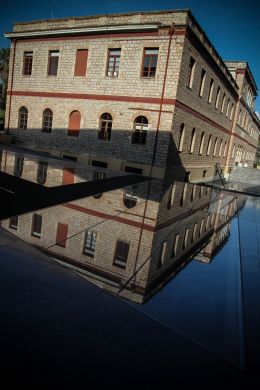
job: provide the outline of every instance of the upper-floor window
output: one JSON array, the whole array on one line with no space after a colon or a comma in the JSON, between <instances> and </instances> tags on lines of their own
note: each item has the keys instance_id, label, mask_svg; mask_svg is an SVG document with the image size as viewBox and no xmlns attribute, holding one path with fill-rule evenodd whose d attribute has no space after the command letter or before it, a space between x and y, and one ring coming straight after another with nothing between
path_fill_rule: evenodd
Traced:
<instances>
[{"instance_id":1,"label":"upper-floor window","mask_svg":"<svg viewBox=\"0 0 260 390\"><path fill-rule=\"evenodd\" d=\"M180 151L180 153L183 149L184 140L185 134L185 128L184 123L183 123L180 128L179 133L179 140L178 151Z\"/></svg>"},{"instance_id":2,"label":"upper-floor window","mask_svg":"<svg viewBox=\"0 0 260 390\"><path fill-rule=\"evenodd\" d=\"M200 141L199 154L201 155L203 152L204 140L205 136L204 132L202 132Z\"/></svg>"},{"instance_id":3,"label":"upper-floor window","mask_svg":"<svg viewBox=\"0 0 260 390\"><path fill-rule=\"evenodd\" d=\"M216 136L213 150L213 156L215 156L216 155L217 145L218 138Z\"/></svg>"},{"instance_id":4,"label":"upper-floor window","mask_svg":"<svg viewBox=\"0 0 260 390\"><path fill-rule=\"evenodd\" d=\"M194 127L191 134L191 140L190 149L190 153L193 153L195 144L196 136L196 130Z\"/></svg>"},{"instance_id":5,"label":"upper-floor window","mask_svg":"<svg viewBox=\"0 0 260 390\"><path fill-rule=\"evenodd\" d=\"M85 77L86 75L87 64L88 54L88 50L86 49L78 49L76 53L75 67L74 70L74 76L78 76Z\"/></svg>"},{"instance_id":6,"label":"upper-floor window","mask_svg":"<svg viewBox=\"0 0 260 390\"><path fill-rule=\"evenodd\" d=\"M119 74L120 61L121 53L121 49L109 49L108 52L107 72L107 76L113 77L117 77Z\"/></svg>"},{"instance_id":7,"label":"upper-floor window","mask_svg":"<svg viewBox=\"0 0 260 390\"><path fill-rule=\"evenodd\" d=\"M188 243L189 229L187 229L186 228L185 233L183 240L182 246L182 250L186 249L187 243Z\"/></svg>"},{"instance_id":8,"label":"upper-floor window","mask_svg":"<svg viewBox=\"0 0 260 390\"><path fill-rule=\"evenodd\" d=\"M21 106L23 107L20 107L18 117L18 128L21 129L27 129L28 115L28 110L25 106Z\"/></svg>"},{"instance_id":9,"label":"upper-floor window","mask_svg":"<svg viewBox=\"0 0 260 390\"><path fill-rule=\"evenodd\" d=\"M132 137L132 143L137 144L144 144L146 143L146 139L148 126L148 119L144 116L139 116L135 119L134 124L134 131Z\"/></svg>"},{"instance_id":10,"label":"upper-floor window","mask_svg":"<svg viewBox=\"0 0 260 390\"><path fill-rule=\"evenodd\" d=\"M201 72L200 87L199 92L199 96L203 96L204 89L206 76L206 72L203 68Z\"/></svg>"},{"instance_id":11,"label":"upper-floor window","mask_svg":"<svg viewBox=\"0 0 260 390\"><path fill-rule=\"evenodd\" d=\"M96 247L97 233L93 231L88 230L85 234L85 238L83 250L83 254L85 254L91 257L94 257L94 255Z\"/></svg>"},{"instance_id":12,"label":"upper-floor window","mask_svg":"<svg viewBox=\"0 0 260 390\"><path fill-rule=\"evenodd\" d=\"M175 196L176 184L174 183L171 187L169 191L168 199L167 203L167 207L169 210L172 206L174 201Z\"/></svg>"},{"instance_id":13,"label":"upper-floor window","mask_svg":"<svg viewBox=\"0 0 260 390\"><path fill-rule=\"evenodd\" d=\"M228 117L230 105L230 99L228 99L228 101L226 111L226 117Z\"/></svg>"},{"instance_id":14,"label":"upper-floor window","mask_svg":"<svg viewBox=\"0 0 260 390\"><path fill-rule=\"evenodd\" d=\"M195 61L193 57L190 57L190 60L188 70L187 81L187 85L189 88L193 88L192 87L194 77L195 67Z\"/></svg>"},{"instance_id":15,"label":"upper-floor window","mask_svg":"<svg viewBox=\"0 0 260 390\"><path fill-rule=\"evenodd\" d=\"M165 260L166 256L167 246L167 242L164 242L161 246L159 252L159 256L157 265L157 269L159 269L163 264Z\"/></svg>"},{"instance_id":16,"label":"upper-floor window","mask_svg":"<svg viewBox=\"0 0 260 390\"><path fill-rule=\"evenodd\" d=\"M241 117L242 110L240 108L237 122L238 125L240 125Z\"/></svg>"},{"instance_id":17,"label":"upper-floor window","mask_svg":"<svg viewBox=\"0 0 260 390\"><path fill-rule=\"evenodd\" d=\"M52 50L50 51L49 52L48 70L48 75L57 76L58 69L59 57L59 51L57 50Z\"/></svg>"},{"instance_id":18,"label":"upper-floor window","mask_svg":"<svg viewBox=\"0 0 260 390\"><path fill-rule=\"evenodd\" d=\"M145 48L144 51L143 63L142 76L145 77L155 77L157 65L159 49L157 48Z\"/></svg>"},{"instance_id":19,"label":"upper-floor window","mask_svg":"<svg viewBox=\"0 0 260 390\"><path fill-rule=\"evenodd\" d=\"M226 95L224 92L221 106L221 113L225 112L224 111L224 109L225 103Z\"/></svg>"},{"instance_id":20,"label":"upper-floor window","mask_svg":"<svg viewBox=\"0 0 260 390\"><path fill-rule=\"evenodd\" d=\"M18 216L12 216L9 220L9 228L10 228L17 230L18 228Z\"/></svg>"},{"instance_id":21,"label":"upper-floor window","mask_svg":"<svg viewBox=\"0 0 260 390\"><path fill-rule=\"evenodd\" d=\"M208 141L207 149L206 153L207 157L210 153L212 139L212 135L210 135Z\"/></svg>"},{"instance_id":22,"label":"upper-floor window","mask_svg":"<svg viewBox=\"0 0 260 390\"><path fill-rule=\"evenodd\" d=\"M47 176L48 164L47 162L39 161L38 161L37 178L37 183L41 185L44 185L46 181Z\"/></svg>"},{"instance_id":23,"label":"upper-floor window","mask_svg":"<svg viewBox=\"0 0 260 390\"><path fill-rule=\"evenodd\" d=\"M179 234L176 234L174 240L172 248L171 257L175 257L177 253L178 247L179 238Z\"/></svg>"},{"instance_id":24,"label":"upper-floor window","mask_svg":"<svg viewBox=\"0 0 260 390\"><path fill-rule=\"evenodd\" d=\"M105 113L101 115L100 120L98 136L99 139L108 140L110 140L111 136L112 126L112 117L109 113Z\"/></svg>"},{"instance_id":25,"label":"upper-floor window","mask_svg":"<svg viewBox=\"0 0 260 390\"><path fill-rule=\"evenodd\" d=\"M20 156L16 156L15 159L14 171L13 175L17 177L21 177L23 172L24 161L24 157Z\"/></svg>"},{"instance_id":26,"label":"upper-floor window","mask_svg":"<svg viewBox=\"0 0 260 390\"><path fill-rule=\"evenodd\" d=\"M34 213L32 219L32 228L31 235L38 237L41 237L42 223L42 216L39 214Z\"/></svg>"},{"instance_id":27,"label":"upper-floor window","mask_svg":"<svg viewBox=\"0 0 260 390\"><path fill-rule=\"evenodd\" d=\"M230 118L228 119L232 120L233 116L234 108L234 103L232 103L230 114Z\"/></svg>"},{"instance_id":28,"label":"upper-floor window","mask_svg":"<svg viewBox=\"0 0 260 390\"><path fill-rule=\"evenodd\" d=\"M211 103L212 99L214 85L214 81L211 77L209 92L208 97L208 102Z\"/></svg>"},{"instance_id":29,"label":"upper-floor window","mask_svg":"<svg viewBox=\"0 0 260 390\"><path fill-rule=\"evenodd\" d=\"M220 87L218 86L216 97L215 104L215 108L217 109L218 108L220 93Z\"/></svg>"},{"instance_id":30,"label":"upper-floor window","mask_svg":"<svg viewBox=\"0 0 260 390\"><path fill-rule=\"evenodd\" d=\"M114 257L114 264L123 268L126 268L127 261L128 257L129 247L129 243L124 241L117 240L116 245Z\"/></svg>"},{"instance_id":31,"label":"upper-floor window","mask_svg":"<svg viewBox=\"0 0 260 390\"><path fill-rule=\"evenodd\" d=\"M56 239L56 245L60 246L65 248L66 246L68 234L68 224L66 224L58 222L57 228Z\"/></svg>"},{"instance_id":32,"label":"upper-floor window","mask_svg":"<svg viewBox=\"0 0 260 390\"><path fill-rule=\"evenodd\" d=\"M223 157L226 157L227 149L227 141L226 141L224 146Z\"/></svg>"},{"instance_id":33,"label":"upper-floor window","mask_svg":"<svg viewBox=\"0 0 260 390\"><path fill-rule=\"evenodd\" d=\"M31 51L29 52L24 52L23 65L23 75L31 75L32 73L33 56L33 52Z\"/></svg>"},{"instance_id":34,"label":"upper-floor window","mask_svg":"<svg viewBox=\"0 0 260 390\"><path fill-rule=\"evenodd\" d=\"M42 124L42 132L45 132L50 133L52 129L53 113L51 109L47 108L43 111Z\"/></svg>"},{"instance_id":35,"label":"upper-floor window","mask_svg":"<svg viewBox=\"0 0 260 390\"><path fill-rule=\"evenodd\" d=\"M79 111L75 110L76 111L71 112L69 119L68 134L68 136L72 136L77 137L79 136L80 129L81 115Z\"/></svg>"},{"instance_id":36,"label":"upper-floor window","mask_svg":"<svg viewBox=\"0 0 260 390\"><path fill-rule=\"evenodd\" d=\"M221 155L223 143L223 140L221 139L219 148L219 152L218 156L220 157Z\"/></svg>"}]
</instances>

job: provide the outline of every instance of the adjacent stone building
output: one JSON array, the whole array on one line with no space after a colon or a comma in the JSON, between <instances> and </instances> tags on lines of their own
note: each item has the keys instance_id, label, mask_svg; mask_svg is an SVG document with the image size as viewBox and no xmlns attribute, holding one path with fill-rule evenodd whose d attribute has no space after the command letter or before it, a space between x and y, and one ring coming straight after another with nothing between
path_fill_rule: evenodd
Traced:
<instances>
[{"instance_id":1,"label":"adjacent stone building","mask_svg":"<svg viewBox=\"0 0 260 390\"><path fill-rule=\"evenodd\" d=\"M11 133L16 143L61 157L66 156L78 161L111 169L145 174L160 178L175 178L195 182L212 179L216 162L227 175L235 164L253 166L260 128L259 121L254 112L254 102L257 92L256 85L247 63L223 61L189 10L175 10L156 12L140 12L36 21L15 24L12 32L5 34L11 41L11 51L5 129Z\"/></svg>"}]
</instances>

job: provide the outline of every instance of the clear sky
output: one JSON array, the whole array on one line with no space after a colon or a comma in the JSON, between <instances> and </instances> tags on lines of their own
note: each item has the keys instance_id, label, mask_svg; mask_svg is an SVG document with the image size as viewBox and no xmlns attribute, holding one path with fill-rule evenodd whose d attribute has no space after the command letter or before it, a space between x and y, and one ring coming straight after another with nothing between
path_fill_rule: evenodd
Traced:
<instances>
[{"instance_id":1,"label":"clear sky","mask_svg":"<svg viewBox=\"0 0 260 390\"><path fill-rule=\"evenodd\" d=\"M258 87L260 89L260 0L249 0L245 1L235 0L129 0L98 0L94 1L82 0L10 0L5 2L1 8L0 21L0 47L9 47L9 40L5 39L3 35L4 32L12 31L12 23L19 21L27 21L31 20L51 18L53 13L55 18L71 16L93 15L95 14L134 11L189 8L192 12L199 23L206 33L208 37L224 60L231 60L231 59L248 61L252 72ZM260 112L260 97L256 102L256 111Z\"/></svg>"}]
</instances>

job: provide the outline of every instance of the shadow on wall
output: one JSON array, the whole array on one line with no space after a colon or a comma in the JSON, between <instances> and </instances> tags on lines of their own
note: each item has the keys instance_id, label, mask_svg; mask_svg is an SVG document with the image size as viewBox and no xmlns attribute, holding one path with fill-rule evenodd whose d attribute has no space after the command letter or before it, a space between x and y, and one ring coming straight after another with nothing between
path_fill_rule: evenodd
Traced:
<instances>
[{"instance_id":1,"label":"shadow on wall","mask_svg":"<svg viewBox=\"0 0 260 390\"><path fill-rule=\"evenodd\" d=\"M66 129L54 129L50 132L43 132L42 129L29 129L23 130L19 129L11 129L10 132L16 145L25 146L31 149L48 150L76 155L79 154L87 154L105 159L112 159L125 161L136 164L142 164L148 166L152 163L155 150L154 167L163 168L167 166L165 180L174 180L185 181L185 170L183 166L173 136L173 132L160 131L156 141L156 131L152 130L147 131L144 138L141 132L135 132L132 130L113 130L109 133L91 129L70 130Z\"/></svg>"}]
</instances>

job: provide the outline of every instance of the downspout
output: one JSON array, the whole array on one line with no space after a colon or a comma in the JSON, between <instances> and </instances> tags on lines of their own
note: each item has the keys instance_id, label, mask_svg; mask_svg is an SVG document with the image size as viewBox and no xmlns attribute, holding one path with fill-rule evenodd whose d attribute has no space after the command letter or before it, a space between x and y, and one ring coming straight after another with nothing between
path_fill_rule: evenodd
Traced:
<instances>
[{"instance_id":1,"label":"downspout","mask_svg":"<svg viewBox=\"0 0 260 390\"><path fill-rule=\"evenodd\" d=\"M154 166L157 148L158 136L161 118L162 109L165 91L166 82L169 62L171 45L173 37L175 30L172 26L169 32L169 36L170 34L169 40L166 61L164 76L162 89L158 117L154 146L151 164L150 169L149 176L151 176L153 166ZM135 285L136 275L135 276L136 270L138 257L139 255L142 238L144 225L146 214L148 202L151 186L151 182L149 181L147 186L147 190L142 221L140 231L139 239L137 249L134 266L133 273L130 279L120 288L119 293L126 286L131 279L133 279L133 286Z\"/></svg>"},{"instance_id":2,"label":"downspout","mask_svg":"<svg viewBox=\"0 0 260 390\"><path fill-rule=\"evenodd\" d=\"M12 98L13 86L14 72L14 68L16 52L16 43L17 43L16 39L13 39L14 44L13 51L13 59L12 64L11 81L10 85L9 102L8 116L7 127L7 133L9 133L10 125L11 106Z\"/></svg>"}]
</instances>

